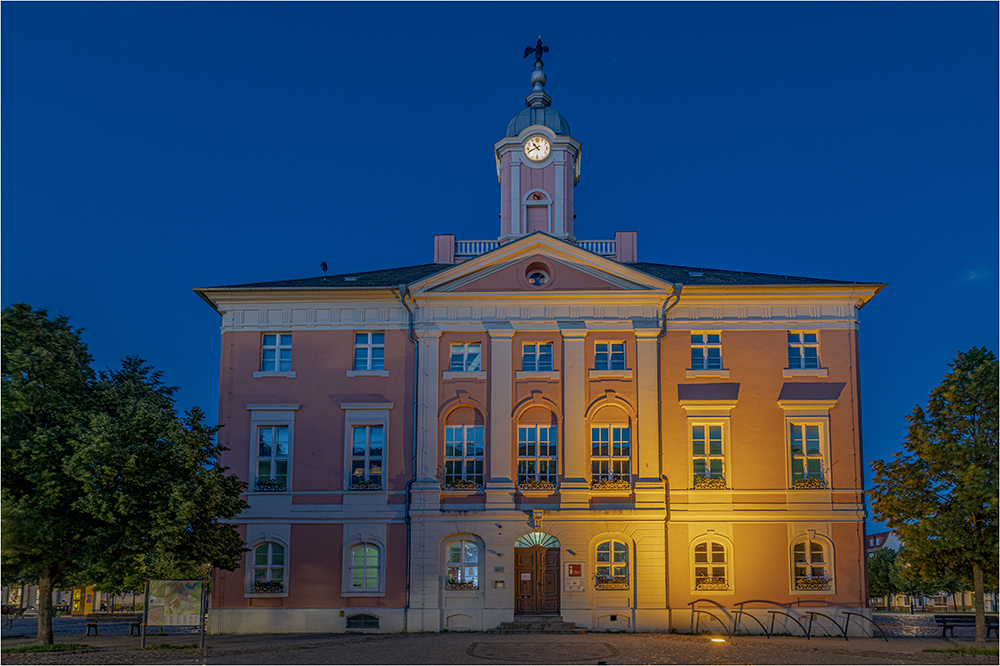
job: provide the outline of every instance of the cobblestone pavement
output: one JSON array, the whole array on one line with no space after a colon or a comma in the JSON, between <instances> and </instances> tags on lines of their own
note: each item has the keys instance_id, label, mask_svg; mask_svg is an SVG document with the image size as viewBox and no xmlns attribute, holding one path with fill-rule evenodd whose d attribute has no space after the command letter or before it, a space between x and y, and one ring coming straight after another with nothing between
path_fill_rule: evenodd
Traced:
<instances>
[{"instance_id":1,"label":"cobblestone pavement","mask_svg":"<svg viewBox=\"0 0 1000 666\"><path fill-rule=\"evenodd\" d=\"M876 622L890 634L890 640L827 638L737 636L720 643L711 643L708 636L594 633L570 636L504 635L477 633L339 635L335 634L232 635L206 636L207 649L197 648L198 636L189 628L169 628L165 635L149 634L146 645L156 649L138 650L139 638L127 636L127 626L114 634L102 627L102 636L85 638L85 626L78 620L57 618L54 628L60 642L80 642L92 646L95 650L70 654L4 655L4 664L405 664L680 664L996 664L996 657L976 657L923 651L971 645L971 635L941 638L930 615L876 614ZM4 647L34 642L34 630L27 632L15 622L14 630L2 632Z\"/></svg>"}]
</instances>

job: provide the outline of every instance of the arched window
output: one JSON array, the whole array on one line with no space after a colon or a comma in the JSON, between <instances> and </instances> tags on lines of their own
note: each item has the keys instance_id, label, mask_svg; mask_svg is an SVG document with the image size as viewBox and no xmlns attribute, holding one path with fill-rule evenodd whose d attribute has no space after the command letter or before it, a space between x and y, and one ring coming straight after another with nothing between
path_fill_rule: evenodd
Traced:
<instances>
[{"instance_id":1,"label":"arched window","mask_svg":"<svg viewBox=\"0 0 1000 666\"><path fill-rule=\"evenodd\" d=\"M252 563L251 593L281 593L285 591L284 583L285 579L285 551L283 546L277 543L267 542L254 547L252 554Z\"/></svg>"},{"instance_id":2,"label":"arched window","mask_svg":"<svg viewBox=\"0 0 1000 666\"><path fill-rule=\"evenodd\" d=\"M595 565L595 580L597 589L628 589L629 583L629 554L628 545L622 541L612 539L599 543L596 548Z\"/></svg>"},{"instance_id":3,"label":"arched window","mask_svg":"<svg viewBox=\"0 0 1000 666\"><path fill-rule=\"evenodd\" d=\"M352 592L379 592L380 554L378 547L371 544L364 543L351 548L349 560L349 575Z\"/></svg>"},{"instance_id":4,"label":"arched window","mask_svg":"<svg viewBox=\"0 0 1000 666\"><path fill-rule=\"evenodd\" d=\"M457 590L475 590L479 588L479 547L474 541L462 540L449 544L446 553L446 589Z\"/></svg>"},{"instance_id":5,"label":"arched window","mask_svg":"<svg viewBox=\"0 0 1000 666\"><path fill-rule=\"evenodd\" d=\"M830 559L830 551L826 543L818 539L810 538L805 538L794 543L792 548L793 562L793 586L796 591L823 591L830 590L832 586L832 565Z\"/></svg>"},{"instance_id":6,"label":"arched window","mask_svg":"<svg viewBox=\"0 0 1000 666\"><path fill-rule=\"evenodd\" d=\"M346 629L379 629L379 617L367 614L358 614L356 615L348 616L346 620Z\"/></svg>"},{"instance_id":7,"label":"arched window","mask_svg":"<svg viewBox=\"0 0 1000 666\"><path fill-rule=\"evenodd\" d=\"M449 414L444 434L444 484L446 489L474 490L482 487L484 482L484 420L478 411L470 407L462 407Z\"/></svg>"},{"instance_id":8,"label":"arched window","mask_svg":"<svg viewBox=\"0 0 1000 666\"><path fill-rule=\"evenodd\" d=\"M693 557L694 589L699 591L722 590L729 590L731 586L731 578L729 574L730 559L726 543L717 539L708 539L698 543L694 546Z\"/></svg>"},{"instance_id":9,"label":"arched window","mask_svg":"<svg viewBox=\"0 0 1000 666\"><path fill-rule=\"evenodd\" d=\"M519 489L555 489L558 473L558 439L555 415L547 409L540 407L531 407L520 417L518 427L517 478Z\"/></svg>"}]
</instances>

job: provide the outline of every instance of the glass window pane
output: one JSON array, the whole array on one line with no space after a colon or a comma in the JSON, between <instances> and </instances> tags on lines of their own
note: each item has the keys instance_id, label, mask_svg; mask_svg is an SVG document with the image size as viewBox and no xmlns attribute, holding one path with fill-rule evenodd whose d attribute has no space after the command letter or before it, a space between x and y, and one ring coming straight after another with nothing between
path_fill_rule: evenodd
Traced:
<instances>
[{"instance_id":1,"label":"glass window pane","mask_svg":"<svg viewBox=\"0 0 1000 666\"><path fill-rule=\"evenodd\" d=\"M376 332L372 334L372 344L383 345L384 343L384 332Z\"/></svg>"},{"instance_id":2,"label":"glass window pane","mask_svg":"<svg viewBox=\"0 0 1000 666\"><path fill-rule=\"evenodd\" d=\"M355 333L355 345L360 345L368 343L368 333Z\"/></svg>"},{"instance_id":3,"label":"glass window pane","mask_svg":"<svg viewBox=\"0 0 1000 666\"><path fill-rule=\"evenodd\" d=\"M277 544L271 544L271 564L276 565L283 565L284 561L284 551L283 547Z\"/></svg>"},{"instance_id":4,"label":"glass window pane","mask_svg":"<svg viewBox=\"0 0 1000 666\"><path fill-rule=\"evenodd\" d=\"M456 542L449 545L448 554L448 562L455 562L453 563L461 562L462 547L461 542Z\"/></svg>"},{"instance_id":5,"label":"glass window pane","mask_svg":"<svg viewBox=\"0 0 1000 666\"><path fill-rule=\"evenodd\" d=\"M804 333L803 336L803 342L809 344L813 344L817 343L817 334L813 333Z\"/></svg>"},{"instance_id":6,"label":"glass window pane","mask_svg":"<svg viewBox=\"0 0 1000 666\"><path fill-rule=\"evenodd\" d=\"M799 334L795 333L788 333L787 335L787 339L788 343L797 343L800 341L799 338Z\"/></svg>"},{"instance_id":7,"label":"glass window pane","mask_svg":"<svg viewBox=\"0 0 1000 666\"><path fill-rule=\"evenodd\" d=\"M707 334L707 342L710 344L720 344L720 334Z\"/></svg>"},{"instance_id":8,"label":"glass window pane","mask_svg":"<svg viewBox=\"0 0 1000 666\"><path fill-rule=\"evenodd\" d=\"M465 546L465 563L478 563L478 548L476 544L472 542L464 542Z\"/></svg>"}]
</instances>

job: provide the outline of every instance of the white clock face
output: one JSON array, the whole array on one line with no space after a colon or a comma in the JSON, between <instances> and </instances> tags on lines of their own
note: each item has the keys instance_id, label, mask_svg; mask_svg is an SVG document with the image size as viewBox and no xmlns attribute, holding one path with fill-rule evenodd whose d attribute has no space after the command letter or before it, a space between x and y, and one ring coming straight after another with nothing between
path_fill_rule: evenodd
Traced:
<instances>
[{"instance_id":1,"label":"white clock face","mask_svg":"<svg viewBox=\"0 0 1000 666\"><path fill-rule=\"evenodd\" d=\"M549 155L550 149L550 144L544 137L536 136L528 139L525 145L525 153L528 158L534 161L540 161L544 159Z\"/></svg>"}]
</instances>

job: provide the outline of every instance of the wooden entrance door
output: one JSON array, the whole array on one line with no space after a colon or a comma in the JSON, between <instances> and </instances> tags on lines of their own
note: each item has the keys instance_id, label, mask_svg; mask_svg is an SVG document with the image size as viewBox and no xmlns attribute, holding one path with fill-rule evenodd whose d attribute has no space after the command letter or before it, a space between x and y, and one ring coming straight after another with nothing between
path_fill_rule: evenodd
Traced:
<instances>
[{"instance_id":1,"label":"wooden entrance door","mask_svg":"<svg viewBox=\"0 0 1000 666\"><path fill-rule=\"evenodd\" d=\"M560 548L546 548L536 546L529 548L515 548L515 613L523 615L558 615L560 611Z\"/></svg>"}]
</instances>

